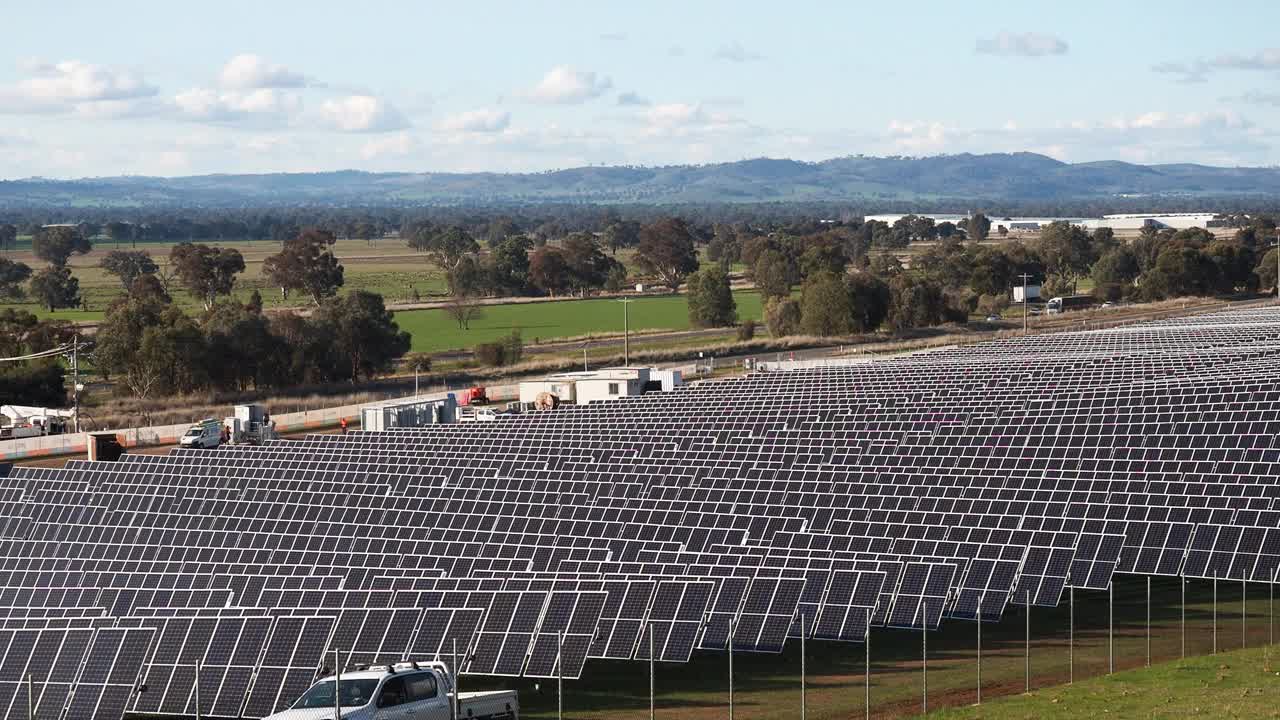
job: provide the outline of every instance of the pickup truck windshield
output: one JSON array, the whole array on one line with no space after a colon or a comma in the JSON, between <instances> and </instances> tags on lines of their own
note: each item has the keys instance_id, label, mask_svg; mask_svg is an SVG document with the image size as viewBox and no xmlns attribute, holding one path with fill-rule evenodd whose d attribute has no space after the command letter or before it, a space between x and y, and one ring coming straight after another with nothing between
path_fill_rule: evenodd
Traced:
<instances>
[{"instance_id":1,"label":"pickup truck windshield","mask_svg":"<svg viewBox=\"0 0 1280 720\"><path fill-rule=\"evenodd\" d=\"M339 689L341 706L363 706L368 704L378 684L378 679L356 679L352 680L341 680ZM334 681L330 680L317 683L295 702L291 709L326 708L334 708Z\"/></svg>"}]
</instances>

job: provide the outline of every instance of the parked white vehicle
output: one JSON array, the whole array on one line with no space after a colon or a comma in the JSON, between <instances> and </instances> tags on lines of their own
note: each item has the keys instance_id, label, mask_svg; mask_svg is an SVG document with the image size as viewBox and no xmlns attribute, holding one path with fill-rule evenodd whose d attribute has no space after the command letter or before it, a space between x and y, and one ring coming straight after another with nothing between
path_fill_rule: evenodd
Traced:
<instances>
[{"instance_id":1,"label":"parked white vehicle","mask_svg":"<svg viewBox=\"0 0 1280 720\"><path fill-rule=\"evenodd\" d=\"M448 666L441 662L401 663L391 666L377 666L340 673L336 684L343 720L453 720L453 681ZM518 696L515 691L461 692L458 697L457 718L480 720L519 720ZM266 720L333 720L335 713L335 676L329 676L319 680L287 710L269 716Z\"/></svg>"},{"instance_id":2,"label":"parked white vehicle","mask_svg":"<svg viewBox=\"0 0 1280 720\"><path fill-rule=\"evenodd\" d=\"M186 448L216 448L222 443L222 424L213 418L208 418L192 426L179 440L179 446Z\"/></svg>"}]
</instances>

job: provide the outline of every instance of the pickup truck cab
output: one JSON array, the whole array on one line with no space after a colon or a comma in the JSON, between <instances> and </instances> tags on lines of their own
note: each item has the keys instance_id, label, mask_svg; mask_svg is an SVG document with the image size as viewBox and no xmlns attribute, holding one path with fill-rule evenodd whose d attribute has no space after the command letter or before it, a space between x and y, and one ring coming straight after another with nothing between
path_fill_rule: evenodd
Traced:
<instances>
[{"instance_id":1,"label":"pickup truck cab","mask_svg":"<svg viewBox=\"0 0 1280 720\"><path fill-rule=\"evenodd\" d=\"M453 689L452 676L446 664L439 662L401 663L391 666L374 666L341 673L337 684L342 720L519 720L518 695L513 691L493 691L461 693L458 698L458 717L453 716ZM265 720L333 720L335 713L335 677L329 676L320 679L288 709L270 716Z\"/></svg>"}]
</instances>

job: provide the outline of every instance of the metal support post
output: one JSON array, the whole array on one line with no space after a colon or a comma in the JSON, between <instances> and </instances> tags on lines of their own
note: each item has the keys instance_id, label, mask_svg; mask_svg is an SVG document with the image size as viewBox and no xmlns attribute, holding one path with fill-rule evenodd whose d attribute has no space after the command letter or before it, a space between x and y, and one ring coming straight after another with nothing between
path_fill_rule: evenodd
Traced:
<instances>
[{"instance_id":1,"label":"metal support post","mask_svg":"<svg viewBox=\"0 0 1280 720\"><path fill-rule=\"evenodd\" d=\"M561 630L558 634L557 645L557 716L558 720L562 720L563 716L563 669L562 660L563 638L564 633Z\"/></svg>"},{"instance_id":2,"label":"metal support post","mask_svg":"<svg viewBox=\"0 0 1280 720\"><path fill-rule=\"evenodd\" d=\"M1114 590L1113 583L1109 583L1108 588L1108 674L1114 673L1114 614L1113 610Z\"/></svg>"},{"instance_id":3,"label":"metal support post","mask_svg":"<svg viewBox=\"0 0 1280 720\"><path fill-rule=\"evenodd\" d=\"M1273 568L1272 582L1268 585L1269 591L1269 645L1274 645L1274 588L1276 580L1276 570Z\"/></svg>"},{"instance_id":4,"label":"metal support post","mask_svg":"<svg viewBox=\"0 0 1280 720\"><path fill-rule=\"evenodd\" d=\"M1030 693L1030 670L1031 666L1030 659L1030 618L1031 606L1028 597L1028 603L1025 607L1024 666L1024 692Z\"/></svg>"},{"instance_id":5,"label":"metal support post","mask_svg":"<svg viewBox=\"0 0 1280 720\"><path fill-rule=\"evenodd\" d=\"M1213 580L1212 624L1212 654L1216 655L1217 651L1217 587L1218 589L1217 575L1216 570Z\"/></svg>"},{"instance_id":6,"label":"metal support post","mask_svg":"<svg viewBox=\"0 0 1280 720\"><path fill-rule=\"evenodd\" d=\"M1074 680L1074 586L1069 587L1069 677L1068 684L1073 684Z\"/></svg>"},{"instance_id":7,"label":"metal support post","mask_svg":"<svg viewBox=\"0 0 1280 720\"><path fill-rule=\"evenodd\" d=\"M865 720L870 720L871 714L870 670L870 654L871 650L870 631L870 619L868 611L867 624L864 639L864 698Z\"/></svg>"},{"instance_id":8,"label":"metal support post","mask_svg":"<svg viewBox=\"0 0 1280 720\"><path fill-rule=\"evenodd\" d=\"M736 622L731 618L729 636L727 645L728 653L728 688L729 710L729 720L733 720L734 716L734 681L733 658L733 648L736 637Z\"/></svg>"},{"instance_id":9,"label":"metal support post","mask_svg":"<svg viewBox=\"0 0 1280 720\"><path fill-rule=\"evenodd\" d=\"M805 615L801 613L801 637L800 641L801 653L800 663L801 671L801 720L805 720L807 715L806 678L806 640L807 628Z\"/></svg>"},{"instance_id":10,"label":"metal support post","mask_svg":"<svg viewBox=\"0 0 1280 720\"><path fill-rule=\"evenodd\" d=\"M340 684L341 678L341 673L340 650L334 647L334 680L335 684L334 715L335 720L341 720Z\"/></svg>"},{"instance_id":11,"label":"metal support post","mask_svg":"<svg viewBox=\"0 0 1280 720\"><path fill-rule=\"evenodd\" d=\"M629 329L628 306L633 301L629 299L623 298L618 301L623 304L624 311L624 366L629 366Z\"/></svg>"},{"instance_id":12,"label":"metal support post","mask_svg":"<svg viewBox=\"0 0 1280 720\"><path fill-rule=\"evenodd\" d=\"M650 720L654 720L655 716L655 677L654 672L655 668L654 653L654 628L651 622L649 629L649 684L650 706Z\"/></svg>"},{"instance_id":13,"label":"metal support post","mask_svg":"<svg viewBox=\"0 0 1280 720\"><path fill-rule=\"evenodd\" d=\"M1027 282L1029 278L1029 274L1023 273L1020 277L1022 278L1023 282L1022 288L1023 292L1022 302L1024 310L1023 315L1023 334L1026 335L1028 330L1028 314L1029 300L1027 296Z\"/></svg>"},{"instance_id":14,"label":"metal support post","mask_svg":"<svg viewBox=\"0 0 1280 720\"><path fill-rule=\"evenodd\" d=\"M194 694L195 720L202 720L200 681L201 667L200 660L197 656L195 663ZM337 697L337 692L335 686L335 698ZM335 707L337 704L336 698L335 700Z\"/></svg>"},{"instance_id":15,"label":"metal support post","mask_svg":"<svg viewBox=\"0 0 1280 720\"><path fill-rule=\"evenodd\" d=\"M922 710L922 714L927 714L928 710L927 677L927 603L922 603Z\"/></svg>"},{"instance_id":16,"label":"metal support post","mask_svg":"<svg viewBox=\"0 0 1280 720\"><path fill-rule=\"evenodd\" d=\"M28 672L27 677L27 689L28 693L27 704L27 716L28 720L35 720L35 707L34 684L32 675Z\"/></svg>"},{"instance_id":17,"label":"metal support post","mask_svg":"<svg viewBox=\"0 0 1280 720\"><path fill-rule=\"evenodd\" d=\"M977 622L977 704L981 706L982 698L982 628L981 611L979 610Z\"/></svg>"},{"instance_id":18,"label":"metal support post","mask_svg":"<svg viewBox=\"0 0 1280 720\"><path fill-rule=\"evenodd\" d=\"M1181 643L1180 658L1185 660L1186 654L1186 600L1185 596L1186 592L1186 579L1179 575L1180 587L1180 627Z\"/></svg>"},{"instance_id":19,"label":"metal support post","mask_svg":"<svg viewBox=\"0 0 1280 720\"><path fill-rule=\"evenodd\" d=\"M459 685L460 669L458 665L457 646L457 637L452 638L452 648L451 669L453 689L453 696L451 706L453 720L458 720L459 710Z\"/></svg>"},{"instance_id":20,"label":"metal support post","mask_svg":"<svg viewBox=\"0 0 1280 720\"><path fill-rule=\"evenodd\" d=\"M1244 574L1242 570L1241 589L1242 593L1241 600L1241 621L1242 643L1241 648L1244 649L1247 647L1247 582Z\"/></svg>"},{"instance_id":21,"label":"metal support post","mask_svg":"<svg viewBox=\"0 0 1280 720\"><path fill-rule=\"evenodd\" d=\"M1146 580L1146 667L1150 667L1151 663L1151 577L1147 575Z\"/></svg>"}]
</instances>

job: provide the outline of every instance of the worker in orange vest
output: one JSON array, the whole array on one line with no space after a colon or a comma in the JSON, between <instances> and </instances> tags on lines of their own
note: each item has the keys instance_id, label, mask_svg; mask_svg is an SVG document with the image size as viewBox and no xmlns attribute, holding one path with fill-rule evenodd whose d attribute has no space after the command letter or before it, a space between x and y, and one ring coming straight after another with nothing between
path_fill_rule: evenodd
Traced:
<instances>
[{"instance_id":1,"label":"worker in orange vest","mask_svg":"<svg viewBox=\"0 0 1280 720\"><path fill-rule=\"evenodd\" d=\"M348 423L346 418L342 417L340 420L340 426L342 434L346 434L348 429Z\"/></svg>"}]
</instances>

